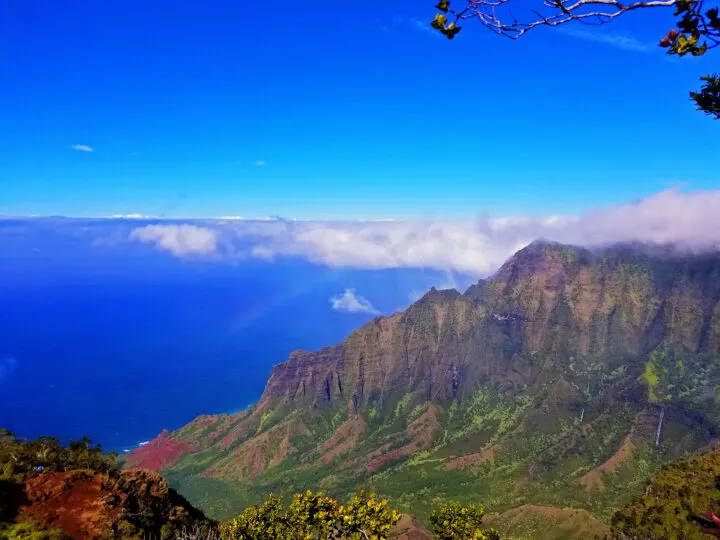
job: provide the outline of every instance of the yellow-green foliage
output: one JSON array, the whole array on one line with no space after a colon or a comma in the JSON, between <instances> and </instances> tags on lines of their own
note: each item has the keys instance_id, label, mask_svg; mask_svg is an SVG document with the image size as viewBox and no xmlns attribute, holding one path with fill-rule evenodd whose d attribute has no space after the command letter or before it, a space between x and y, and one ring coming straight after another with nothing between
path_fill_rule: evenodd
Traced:
<instances>
[{"instance_id":1,"label":"yellow-green foliage","mask_svg":"<svg viewBox=\"0 0 720 540\"><path fill-rule=\"evenodd\" d=\"M614 538L662 538L668 540L699 540L707 537L701 532L696 523L687 519L687 517L717 510L720 499L720 491L718 481L720 477L720 449L716 448L713 452L688 460L680 460L665 466L651 478L645 490L644 495L616 514L613 521Z\"/></svg>"},{"instance_id":2,"label":"yellow-green foliage","mask_svg":"<svg viewBox=\"0 0 720 540\"><path fill-rule=\"evenodd\" d=\"M343 423L347 420L347 414L339 410L332 417L330 421L330 426L331 424L332 429L337 429Z\"/></svg>"},{"instance_id":3,"label":"yellow-green foliage","mask_svg":"<svg viewBox=\"0 0 720 540\"><path fill-rule=\"evenodd\" d=\"M405 409L406 409L412 398L412 394L406 393L398 402L396 405L394 415L395 418L399 417Z\"/></svg>"},{"instance_id":4,"label":"yellow-green foliage","mask_svg":"<svg viewBox=\"0 0 720 540\"><path fill-rule=\"evenodd\" d=\"M238 516L221 526L221 537L225 540L269 540L279 538L291 540L307 540L327 538L358 540L367 539L384 540L400 516L397 511L389 508L387 501L378 499L375 494L369 494L361 491L344 507L336 500L319 493L307 491L302 494L295 494L291 503L285 509L281 498L272 494L261 506L251 506Z\"/></svg>"},{"instance_id":5,"label":"yellow-green foliage","mask_svg":"<svg viewBox=\"0 0 720 540\"><path fill-rule=\"evenodd\" d=\"M458 410L458 401L454 399L448 410L448 415L450 420L453 420Z\"/></svg>"},{"instance_id":6,"label":"yellow-green foliage","mask_svg":"<svg viewBox=\"0 0 720 540\"><path fill-rule=\"evenodd\" d=\"M464 427L454 432L451 439L457 440L487 425L491 424L495 426L493 438L491 442L495 442L511 428L515 426L531 403L531 398L527 396L512 397L485 390L478 390L471 398L464 413Z\"/></svg>"},{"instance_id":7,"label":"yellow-green foliage","mask_svg":"<svg viewBox=\"0 0 720 540\"><path fill-rule=\"evenodd\" d=\"M368 412L368 419L371 421L377 418L379 414L379 412L377 406L373 406Z\"/></svg>"},{"instance_id":8,"label":"yellow-green foliage","mask_svg":"<svg viewBox=\"0 0 720 540\"><path fill-rule=\"evenodd\" d=\"M270 494L269 498L260 506L253 505L244 510L240 515L221 526L220 532L223 539L240 540L282 538L286 528L284 520L284 511L281 497Z\"/></svg>"},{"instance_id":9,"label":"yellow-green foliage","mask_svg":"<svg viewBox=\"0 0 720 540\"><path fill-rule=\"evenodd\" d=\"M648 386L648 393L650 401L659 401L659 399L655 392L655 388L659 381L659 377L657 373L655 362L655 358L652 354L649 359L645 366L644 376Z\"/></svg>"},{"instance_id":10,"label":"yellow-green foliage","mask_svg":"<svg viewBox=\"0 0 720 540\"><path fill-rule=\"evenodd\" d=\"M484 509L473 505L463 506L456 502L450 502L433 509L430 517L430 521L436 540L499 540L499 535L495 530L491 529L482 530L481 526L484 515Z\"/></svg>"},{"instance_id":11,"label":"yellow-green foliage","mask_svg":"<svg viewBox=\"0 0 720 540\"><path fill-rule=\"evenodd\" d=\"M272 408L262 414L260 422L256 433L260 433L267 424L269 420L273 413L273 412Z\"/></svg>"},{"instance_id":12,"label":"yellow-green foliage","mask_svg":"<svg viewBox=\"0 0 720 540\"><path fill-rule=\"evenodd\" d=\"M368 494L364 491L360 491L353 498L347 506L340 509L341 519L339 530L339 537L354 540L359 540L365 538L382 539L387 538L390 531L400 517L399 511L389 508L387 500L378 498L374 493Z\"/></svg>"},{"instance_id":13,"label":"yellow-green foliage","mask_svg":"<svg viewBox=\"0 0 720 540\"><path fill-rule=\"evenodd\" d=\"M698 354L693 350L677 344L663 343L650 353L644 369L643 378L648 386L648 397L650 401L657 403L683 403L684 407L692 406L710 417L718 412L712 410L715 403L712 396L720 381L720 357Z\"/></svg>"},{"instance_id":14,"label":"yellow-green foliage","mask_svg":"<svg viewBox=\"0 0 720 540\"><path fill-rule=\"evenodd\" d=\"M415 406L410 412L407 416L407 422L408 424L412 423L415 419L419 418L428 408L428 404L426 403L424 404Z\"/></svg>"},{"instance_id":15,"label":"yellow-green foliage","mask_svg":"<svg viewBox=\"0 0 720 540\"><path fill-rule=\"evenodd\" d=\"M0 538L8 540L69 540L72 538L58 529L52 528L45 528L31 521L22 521L24 522L13 524L0 524Z\"/></svg>"}]
</instances>

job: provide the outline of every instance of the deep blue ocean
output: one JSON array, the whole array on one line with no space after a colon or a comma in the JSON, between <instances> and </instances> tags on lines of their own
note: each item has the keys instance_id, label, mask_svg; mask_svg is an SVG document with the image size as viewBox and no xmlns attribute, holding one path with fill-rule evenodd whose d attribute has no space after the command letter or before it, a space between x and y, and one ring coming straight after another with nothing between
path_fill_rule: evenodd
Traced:
<instances>
[{"instance_id":1,"label":"deep blue ocean","mask_svg":"<svg viewBox=\"0 0 720 540\"><path fill-rule=\"evenodd\" d=\"M176 429L200 414L238 411L259 399L272 366L286 359L293 349L311 350L340 341L353 330L372 318L372 314L334 311L328 299L352 287L385 315L406 307L418 291L424 291L446 279L443 272L418 269L368 270L327 268L295 257L270 262L249 258L238 261L185 260L143 245L109 242L111 226L63 221L60 225L44 222L0 221L0 425L25 438L52 434L65 440L87 435L110 450L122 451L154 437L163 429Z\"/></svg>"}]
</instances>

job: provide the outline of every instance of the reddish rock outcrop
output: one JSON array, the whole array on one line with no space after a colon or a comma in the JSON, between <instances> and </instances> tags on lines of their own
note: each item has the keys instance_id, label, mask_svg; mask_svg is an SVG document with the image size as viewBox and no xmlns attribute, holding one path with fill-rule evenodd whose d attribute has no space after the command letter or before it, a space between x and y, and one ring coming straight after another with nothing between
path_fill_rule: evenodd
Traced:
<instances>
[{"instance_id":1,"label":"reddish rock outcrop","mask_svg":"<svg viewBox=\"0 0 720 540\"><path fill-rule=\"evenodd\" d=\"M109 538L118 537L122 531L159 537L161 529L211 525L202 513L190 505L184 498L168 487L167 483L156 473L143 470L131 470L110 474L94 474L89 471L47 473L28 479L24 486L24 502L17 510L16 520L30 518L44 526L58 528L74 538Z\"/></svg>"},{"instance_id":2,"label":"reddish rock outcrop","mask_svg":"<svg viewBox=\"0 0 720 540\"><path fill-rule=\"evenodd\" d=\"M500 444L496 444L489 447L483 451L455 458L448 462L445 466L445 468L450 470L459 469L466 469L493 459L501 448Z\"/></svg>"}]
</instances>

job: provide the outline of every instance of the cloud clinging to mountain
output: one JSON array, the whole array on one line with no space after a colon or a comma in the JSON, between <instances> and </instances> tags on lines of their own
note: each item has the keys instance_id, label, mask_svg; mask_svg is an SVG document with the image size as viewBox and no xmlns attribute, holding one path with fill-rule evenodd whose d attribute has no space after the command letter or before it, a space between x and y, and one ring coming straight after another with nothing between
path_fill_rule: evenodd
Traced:
<instances>
[{"instance_id":1,"label":"cloud clinging to mountain","mask_svg":"<svg viewBox=\"0 0 720 540\"><path fill-rule=\"evenodd\" d=\"M670 243L697 250L720 247L720 190L683 192L676 190L666 190L636 202L594 209L577 216L513 216L501 218L482 217L472 221L373 221L353 222L253 221L193 226L181 233L170 226L149 226L132 233L136 238L153 242L176 255L213 253L219 246L219 237L234 246L233 253L271 260L280 257L294 256L332 267L385 268L411 267L450 270L476 275L486 275L494 271L515 252L538 238L591 247L620 242Z\"/></svg>"},{"instance_id":2,"label":"cloud clinging to mountain","mask_svg":"<svg viewBox=\"0 0 720 540\"><path fill-rule=\"evenodd\" d=\"M488 274L496 269L515 252L538 238L586 246L598 246L620 242L672 243L695 249L703 249L720 246L720 190L684 193L674 190L667 190L637 202L591 210L579 216L515 216L504 218L483 217L473 221L327 223L291 222L270 223L242 233L255 240L254 254L268 258L284 255L303 256L315 262L333 266L353 266L366 268L421 267L453 270L474 274Z\"/></svg>"}]
</instances>

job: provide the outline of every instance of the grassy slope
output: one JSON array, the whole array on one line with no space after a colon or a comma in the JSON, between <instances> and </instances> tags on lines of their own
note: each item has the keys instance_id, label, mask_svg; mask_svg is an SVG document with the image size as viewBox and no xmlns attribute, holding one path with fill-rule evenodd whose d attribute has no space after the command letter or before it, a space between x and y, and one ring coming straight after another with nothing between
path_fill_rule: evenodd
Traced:
<instances>
[{"instance_id":1,"label":"grassy slope","mask_svg":"<svg viewBox=\"0 0 720 540\"><path fill-rule=\"evenodd\" d=\"M530 505L524 505L499 514L486 516L485 523L501 532L502 538L518 540L536 540L540 538L547 540L591 540L595 538L604 538L610 532L610 527L584 510Z\"/></svg>"}]
</instances>

